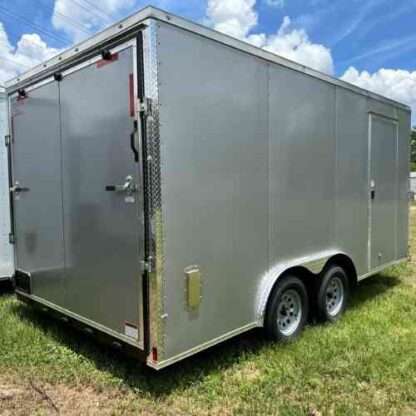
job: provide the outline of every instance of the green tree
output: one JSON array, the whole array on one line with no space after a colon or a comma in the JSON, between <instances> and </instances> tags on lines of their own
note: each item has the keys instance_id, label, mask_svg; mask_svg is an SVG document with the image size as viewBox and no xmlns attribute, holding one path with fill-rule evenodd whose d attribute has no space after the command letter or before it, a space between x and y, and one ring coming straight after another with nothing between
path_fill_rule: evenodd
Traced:
<instances>
[{"instance_id":1,"label":"green tree","mask_svg":"<svg viewBox=\"0 0 416 416\"><path fill-rule=\"evenodd\" d=\"M413 127L412 132L411 130L410 147L410 151L411 167L411 171L416 171L416 127Z\"/></svg>"}]
</instances>

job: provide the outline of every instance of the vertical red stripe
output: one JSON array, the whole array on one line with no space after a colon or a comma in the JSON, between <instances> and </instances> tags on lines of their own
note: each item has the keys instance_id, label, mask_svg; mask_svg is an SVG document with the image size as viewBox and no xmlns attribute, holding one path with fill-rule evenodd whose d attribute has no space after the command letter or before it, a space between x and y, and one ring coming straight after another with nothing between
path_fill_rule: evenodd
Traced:
<instances>
[{"instance_id":1,"label":"vertical red stripe","mask_svg":"<svg viewBox=\"0 0 416 416\"><path fill-rule=\"evenodd\" d=\"M159 361L158 360L158 351L156 347L153 347L152 350L152 360L155 362Z\"/></svg>"},{"instance_id":2,"label":"vertical red stripe","mask_svg":"<svg viewBox=\"0 0 416 416\"><path fill-rule=\"evenodd\" d=\"M134 93L134 79L133 74L129 74L129 102L130 116L133 117L135 116L135 112Z\"/></svg>"}]
</instances>

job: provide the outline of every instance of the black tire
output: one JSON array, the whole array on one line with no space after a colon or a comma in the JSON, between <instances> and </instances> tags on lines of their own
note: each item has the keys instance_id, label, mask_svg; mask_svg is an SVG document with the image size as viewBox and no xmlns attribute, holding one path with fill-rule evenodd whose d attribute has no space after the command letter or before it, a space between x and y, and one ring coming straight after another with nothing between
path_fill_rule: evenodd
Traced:
<instances>
[{"instance_id":1,"label":"black tire","mask_svg":"<svg viewBox=\"0 0 416 416\"><path fill-rule=\"evenodd\" d=\"M303 282L297 277L288 275L277 282L270 296L265 319L265 330L268 337L273 340L281 342L289 342L297 338L304 328L307 321L309 310L309 302L307 290ZM294 307L299 304L299 309Z\"/></svg>"},{"instance_id":2,"label":"black tire","mask_svg":"<svg viewBox=\"0 0 416 416\"><path fill-rule=\"evenodd\" d=\"M348 303L350 291L348 276L343 268L334 264L324 271L320 280L317 292L317 313L318 319L322 322L336 322L344 313Z\"/></svg>"}]
</instances>

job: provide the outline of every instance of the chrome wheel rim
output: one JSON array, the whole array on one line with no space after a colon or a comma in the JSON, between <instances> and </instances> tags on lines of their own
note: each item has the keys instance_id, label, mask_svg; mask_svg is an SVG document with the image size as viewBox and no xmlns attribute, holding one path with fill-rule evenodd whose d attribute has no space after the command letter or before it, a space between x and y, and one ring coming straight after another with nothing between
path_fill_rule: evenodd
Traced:
<instances>
[{"instance_id":1,"label":"chrome wheel rim","mask_svg":"<svg viewBox=\"0 0 416 416\"><path fill-rule=\"evenodd\" d=\"M298 328L301 321L302 313L302 303L301 298L297 291L292 289L288 289L281 295L277 310L277 323L280 334L281 333L285 336L289 336L293 334Z\"/></svg>"},{"instance_id":2,"label":"chrome wheel rim","mask_svg":"<svg viewBox=\"0 0 416 416\"><path fill-rule=\"evenodd\" d=\"M326 309L328 314L332 317L336 316L342 308L344 300L345 293L344 289L344 285L342 281L339 277L335 276L329 280L326 290Z\"/></svg>"}]
</instances>

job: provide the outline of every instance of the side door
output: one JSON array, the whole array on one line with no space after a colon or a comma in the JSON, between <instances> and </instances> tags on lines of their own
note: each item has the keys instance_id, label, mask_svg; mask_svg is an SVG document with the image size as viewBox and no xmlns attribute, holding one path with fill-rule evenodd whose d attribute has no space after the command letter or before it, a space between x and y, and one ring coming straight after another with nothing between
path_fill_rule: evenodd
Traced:
<instances>
[{"instance_id":1,"label":"side door","mask_svg":"<svg viewBox=\"0 0 416 416\"><path fill-rule=\"evenodd\" d=\"M143 207L139 153L139 145L135 139L135 103L136 87L135 70L136 46L133 42L106 53L105 60L100 55L66 73L60 83L62 148L63 200L66 270L65 289L66 293L65 306L68 310L107 328L135 343L141 343L143 330L142 307L142 287L140 261L144 258L143 250L144 240Z\"/></svg>"},{"instance_id":2,"label":"side door","mask_svg":"<svg viewBox=\"0 0 416 416\"><path fill-rule=\"evenodd\" d=\"M398 169L398 156L397 152L398 144L398 127L397 122L391 119L376 115L370 113L370 147L371 151L370 168L370 270L393 261L396 258L397 230L398 179L397 175Z\"/></svg>"},{"instance_id":3,"label":"side door","mask_svg":"<svg viewBox=\"0 0 416 416\"><path fill-rule=\"evenodd\" d=\"M30 287L23 285L24 289L50 302L60 305L63 301L64 253L61 181L61 150L59 117L59 87L57 82L51 81L42 85L31 87L20 96L16 94L10 97L12 145L12 194L15 242L15 256L16 270L31 276Z\"/></svg>"}]
</instances>

